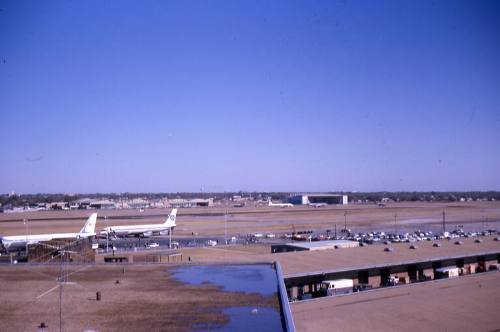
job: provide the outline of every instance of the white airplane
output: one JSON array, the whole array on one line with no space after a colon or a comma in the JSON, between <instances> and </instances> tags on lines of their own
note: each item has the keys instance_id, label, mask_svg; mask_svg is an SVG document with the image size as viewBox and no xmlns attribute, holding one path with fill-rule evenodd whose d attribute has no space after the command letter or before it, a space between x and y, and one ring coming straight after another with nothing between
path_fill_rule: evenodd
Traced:
<instances>
[{"instance_id":1,"label":"white airplane","mask_svg":"<svg viewBox=\"0 0 500 332\"><path fill-rule=\"evenodd\" d=\"M110 235L115 237L138 236L149 237L154 234L158 234L162 233L166 231L171 231L176 225L176 217L177 209L174 208L164 223L160 224L129 225L125 226L110 226L103 229L100 233L103 236Z\"/></svg>"},{"instance_id":2,"label":"white airplane","mask_svg":"<svg viewBox=\"0 0 500 332\"><path fill-rule=\"evenodd\" d=\"M270 198L269 201L269 206L272 207L280 207L284 208L293 207L294 205L290 203L273 203Z\"/></svg>"},{"instance_id":3,"label":"white airplane","mask_svg":"<svg viewBox=\"0 0 500 332\"><path fill-rule=\"evenodd\" d=\"M323 207L327 206L327 203L309 203L308 205L316 208Z\"/></svg>"},{"instance_id":4,"label":"white airplane","mask_svg":"<svg viewBox=\"0 0 500 332\"><path fill-rule=\"evenodd\" d=\"M22 248L30 244L35 244L44 241L49 241L55 239L67 239L72 238L77 239L91 237L95 236L95 227L97 219L97 213L93 213L88 219L85 224L83 228L77 233L56 233L48 234L26 235L21 235L5 236L0 238L1 242L3 246L7 251Z\"/></svg>"}]
</instances>

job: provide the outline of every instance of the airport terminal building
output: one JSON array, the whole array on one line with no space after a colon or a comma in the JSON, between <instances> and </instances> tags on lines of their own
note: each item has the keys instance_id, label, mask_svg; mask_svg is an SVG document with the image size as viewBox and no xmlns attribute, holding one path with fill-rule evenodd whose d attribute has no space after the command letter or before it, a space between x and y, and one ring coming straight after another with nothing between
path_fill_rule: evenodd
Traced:
<instances>
[{"instance_id":1,"label":"airport terminal building","mask_svg":"<svg viewBox=\"0 0 500 332\"><path fill-rule=\"evenodd\" d=\"M340 194L325 194L317 193L319 194L310 193L308 194L303 194L292 196L289 200L290 203L298 205L318 204L339 205L344 205L348 204L348 196Z\"/></svg>"},{"instance_id":2,"label":"airport terminal building","mask_svg":"<svg viewBox=\"0 0 500 332\"><path fill-rule=\"evenodd\" d=\"M213 198L204 199L200 198L191 199L175 198L173 199L168 199L167 204L168 207L173 208L182 208L203 207L211 207L214 205Z\"/></svg>"}]
</instances>

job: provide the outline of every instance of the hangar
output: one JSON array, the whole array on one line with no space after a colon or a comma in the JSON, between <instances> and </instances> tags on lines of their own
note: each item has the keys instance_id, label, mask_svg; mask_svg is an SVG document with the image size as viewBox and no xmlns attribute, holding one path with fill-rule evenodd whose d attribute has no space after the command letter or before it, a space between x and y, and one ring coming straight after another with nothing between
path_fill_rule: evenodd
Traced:
<instances>
[{"instance_id":1,"label":"hangar","mask_svg":"<svg viewBox=\"0 0 500 332\"><path fill-rule=\"evenodd\" d=\"M179 198L175 198L173 199L169 199L167 204L169 207L176 208L181 208L202 207L209 207L213 206L213 198L204 199L202 198L187 199Z\"/></svg>"},{"instance_id":2,"label":"hangar","mask_svg":"<svg viewBox=\"0 0 500 332\"><path fill-rule=\"evenodd\" d=\"M340 194L332 194L310 193L308 194L303 194L294 196L289 199L289 202L293 204L300 204L304 205L317 204L340 205L344 205L348 204L348 196Z\"/></svg>"}]
</instances>

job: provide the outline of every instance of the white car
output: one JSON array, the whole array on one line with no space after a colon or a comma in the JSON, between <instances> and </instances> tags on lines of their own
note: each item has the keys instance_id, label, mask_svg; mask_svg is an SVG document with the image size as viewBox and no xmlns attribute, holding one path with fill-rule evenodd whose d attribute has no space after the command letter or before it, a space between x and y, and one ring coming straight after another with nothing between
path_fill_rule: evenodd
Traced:
<instances>
[{"instance_id":1,"label":"white car","mask_svg":"<svg viewBox=\"0 0 500 332\"><path fill-rule=\"evenodd\" d=\"M157 243L151 243L146 246L149 248L155 248L159 247L159 244Z\"/></svg>"},{"instance_id":2,"label":"white car","mask_svg":"<svg viewBox=\"0 0 500 332\"><path fill-rule=\"evenodd\" d=\"M215 240L208 240L207 242L206 240L206 245L211 246L212 246L212 247L217 245L217 241Z\"/></svg>"}]
</instances>

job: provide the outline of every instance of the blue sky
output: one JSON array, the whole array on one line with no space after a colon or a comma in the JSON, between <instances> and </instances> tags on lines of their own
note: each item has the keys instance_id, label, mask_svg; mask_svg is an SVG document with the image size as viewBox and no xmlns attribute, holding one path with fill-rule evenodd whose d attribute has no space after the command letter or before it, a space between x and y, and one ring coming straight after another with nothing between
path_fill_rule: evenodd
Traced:
<instances>
[{"instance_id":1,"label":"blue sky","mask_svg":"<svg viewBox=\"0 0 500 332\"><path fill-rule=\"evenodd\" d=\"M496 1L20 1L0 1L0 137L2 144L0 163L0 192L34 193L38 192L209 191L257 190L262 191L500 190L500 3Z\"/></svg>"}]
</instances>

